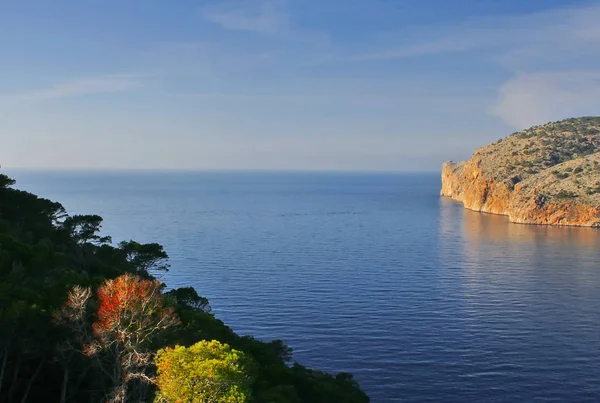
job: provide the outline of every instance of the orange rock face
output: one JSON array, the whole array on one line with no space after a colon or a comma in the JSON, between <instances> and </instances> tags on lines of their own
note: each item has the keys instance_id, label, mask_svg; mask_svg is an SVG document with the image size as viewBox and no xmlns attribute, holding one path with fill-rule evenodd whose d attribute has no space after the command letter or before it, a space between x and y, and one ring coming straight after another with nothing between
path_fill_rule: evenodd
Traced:
<instances>
[{"instance_id":1,"label":"orange rock face","mask_svg":"<svg viewBox=\"0 0 600 403\"><path fill-rule=\"evenodd\" d=\"M544 188L539 188L527 182L514 184L509 180L501 181L485 174L481 168L482 163L481 158L475 156L469 160L459 163L446 162L442 170L442 184L441 195L446 196L463 203L466 208L477 211L508 216L510 221L519 223L530 224L600 227L600 208L592 203L588 203L577 199L566 201L547 196Z\"/></svg>"}]
</instances>

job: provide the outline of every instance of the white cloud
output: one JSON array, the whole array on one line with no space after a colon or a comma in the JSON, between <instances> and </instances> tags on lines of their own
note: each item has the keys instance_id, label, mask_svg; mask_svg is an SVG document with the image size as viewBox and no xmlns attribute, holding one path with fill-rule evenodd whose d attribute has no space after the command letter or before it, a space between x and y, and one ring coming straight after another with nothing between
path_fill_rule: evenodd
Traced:
<instances>
[{"instance_id":1,"label":"white cloud","mask_svg":"<svg viewBox=\"0 0 600 403\"><path fill-rule=\"evenodd\" d=\"M78 78L53 85L47 88L24 93L11 96L10 98L33 101L38 101L61 98L81 96L95 94L124 92L139 87L144 76L132 74L115 74L111 75L105 75L96 77Z\"/></svg>"},{"instance_id":2,"label":"white cloud","mask_svg":"<svg viewBox=\"0 0 600 403\"><path fill-rule=\"evenodd\" d=\"M288 25L288 16L284 9L285 3L281 0L264 0L257 2L241 1L230 1L221 3L215 6L207 7L201 10L202 16L207 20L230 30L251 31L263 34L275 34L287 29Z\"/></svg>"},{"instance_id":3,"label":"white cloud","mask_svg":"<svg viewBox=\"0 0 600 403\"><path fill-rule=\"evenodd\" d=\"M570 72L529 74L520 75L506 82L500 89L497 103L491 110L492 114L500 117L507 123L516 128L521 129L546 122L574 116L597 115L600 110L600 71L594 72Z\"/></svg>"}]
</instances>

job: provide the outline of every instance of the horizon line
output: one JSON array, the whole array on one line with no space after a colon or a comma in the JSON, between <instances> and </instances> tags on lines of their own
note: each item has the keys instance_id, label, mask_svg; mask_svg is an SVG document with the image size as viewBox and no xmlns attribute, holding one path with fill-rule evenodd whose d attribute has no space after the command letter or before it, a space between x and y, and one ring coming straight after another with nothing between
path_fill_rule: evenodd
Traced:
<instances>
[{"instance_id":1,"label":"horizon line","mask_svg":"<svg viewBox=\"0 0 600 403\"><path fill-rule=\"evenodd\" d=\"M133 168L81 167L28 167L10 166L8 167L0 167L0 174L2 170L12 171L46 172L97 173L155 173L159 172L168 173L232 173L332 173L392 174L413 173L439 173L442 169L436 170L432 169L414 170L399 169L395 170L389 169L382 170L372 169L320 169L302 168L298 169L280 168L159 168L143 167Z\"/></svg>"}]
</instances>

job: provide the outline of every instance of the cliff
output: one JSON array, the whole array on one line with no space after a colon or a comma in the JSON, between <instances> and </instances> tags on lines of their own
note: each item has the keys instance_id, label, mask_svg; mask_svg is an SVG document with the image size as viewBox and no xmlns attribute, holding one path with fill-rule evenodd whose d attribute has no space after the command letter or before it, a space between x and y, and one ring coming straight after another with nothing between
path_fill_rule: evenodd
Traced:
<instances>
[{"instance_id":1,"label":"cliff","mask_svg":"<svg viewBox=\"0 0 600 403\"><path fill-rule=\"evenodd\" d=\"M583 226L600 227L600 117L585 117L565 120L531 128L476 150L470 160L458 163L448 162L443 165L441 195L450 197L463 203L466 208L487 213L507 215L512 222L536 224Z\"/></svg>"}]
</instances>

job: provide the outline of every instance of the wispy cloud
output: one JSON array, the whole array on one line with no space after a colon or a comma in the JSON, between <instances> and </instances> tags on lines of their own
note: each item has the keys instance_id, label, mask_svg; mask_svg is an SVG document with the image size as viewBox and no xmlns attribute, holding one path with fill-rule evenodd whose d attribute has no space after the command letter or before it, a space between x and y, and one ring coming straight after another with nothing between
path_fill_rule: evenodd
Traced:
<instances>
[{"instance_id":1,"label":"wispy cloud","mask_svg":"<svg viewBox=\"0 0 600 403\"><path fill-rule=\"evenodd\" d=\"M304 92L252 93L228 92L199 92L175 93L171 96L200 100L248 103L255 104L259 102L274 104L291 104L324 108L342 108L350 106L360 107L364 109L375 108L393 110L398 110L398 108L419 105L448 109L454 103L458 101L466 103L477 104L483 102L480 96L464 96L459 98L455 96L439 96L434 99L426 95L412 95L408 97L403 94L392 91L370 95L366 93L353 93L343 89L349 84L341 84L333 90L329 88L313 89Z\"/></svg>"},{"instance_id":2,"label":"wispy cloud","mask_svg":"<svg viewBox=\"0 0 600 403\"><path fill-rule=\"evenodd\" d=\"M597 18L600 18L600 6L585 7L553 10L523 15L495 17L485 17L464 21L459 24L432 27L422 26L412 30L385 34L386 40L378 45L381 49L352 56L354 61L389 60L440 54L477 51L490 54L527 55L521 50L539 50L528 55L533 56L540 54L539 47L546 54L552 49L558 57L558 49L571 52L579 49L572 47L574 41L584 46L598 45L600 38L600 30L597 26ZM404 38L411 38L409 42Z\"/></svg>"},{"instance_id":3,"label":"wispy cloud","mask_svg":"<svg viewBox=\"0 0 600 403\"><path fill-rule=\"evenodd\" d=\"M196 57L197 64L206 67L218 77L252 69L259 72L271 69L318 69L324 65L340 65L347 71L369 69L369 63L400 62L406 59L436 56L465 57L465 63L477 64L465 68L465 73L455 71L448 75L463 81L464 91L457 89L453 95L457 100L465 96L475 86L489 85L484 101L479 104L479 110L499 118L507 124L519 128L572 115L578 115L595 107L598 82L596 72L600 72L600 30L597 23L600 18L600 5L555 9L521 15L479 17L447 25L406 27L391 33L379 32L355 43L334 40L325 32L304 32L295 25L297 15L290 15L285 0L264 0L250 1L232 0L201 9L201 16L225 29L259 33L269 37L253 44L251 49L232 46L226 40L221 44L182 44L176 53ZM328 102L344 103L353 98L340 93L340 88L328 88L330 95L289 95L289 91L280 95L268 95L251 93L238 93L239 89L231 87L232 92L223 92L209 84L209 90L217 89L214 93L198 93L194 97L243 101L298 102L323 105ZM429 94L431 104L436 104L442 93L430 83L422 83L423 94ZM370 102L387 104L391 102L401 103L401 96L388 102L386 89L367 97ZM273 46L272 37L285 38L286 47ZM347 84L360 93L361 84L357 81ZM392 73L387 78L388 82L403 81ZM479 81L472 80L466 72L473 72ZM169 60L182 61L182 57L170 57ZM456 64L450 63L448 69L456 68ZM490 69L489 73L476 69ZM472 107L470 99L465 107Z\"/></svg>"},{"instance_id":4,"label":"wispy cloud","mask_svg":"<svg viewBox=\"0 0 600 403\"><path fill-rule=\"evenodd\" d=\"M347 61L360 62L391 61L427 56L462 53L487 64L497 70L504 69L509 77L498 89L497 101L489 112L513 127L520 128L561 118L599 110L600 79L600 32L597 22L600 17L600 6L558 9L525 15L481 18L445 27L420 27L413 32L388 35L377 51L350 56ZM412 38L410 42L406 42L405 37Z\"/></svg>"},{"instance_id":5,"label":"wispy cloud","mask_svg":"<svg viewBox=\"0 0 600 403\"><path fill-rule=\"evenodd\" d=\"M10 97L16 99L32 101L39 101L96 94L125 92L141 86L143 79L148 76L136 74L114 74L94 77L78 78L55 84L49 87L19 94L15 94Z\"/></svg>"},{"instance_id":6,"label":"wispy cloud","mask_svg":"<svg viewBox=\"0 0 600 403\"><path fill-rule=\"evenodd\" d=\"M263 0L255 2L243 1L226 1L214 6L205 7L201 9L201 15L207 20L219 25L224 29L244 31L251 31L270 35L278 33L287 29L289 24L288 15L285 10L285 2L282 0Z\"/></svg>"},{"instance_id":7,"label":"wispy cloud","mask_svg":"<svg viewBox=\"0 0 600 403\"><path fill-rule=\"evenodd\" d=\"M411 44L407 44L399 47L393 47L373 52L356 55L349 58L352 61L394 60L407 58L450 53L466 52L484 48L491 44L490 37L480 36L475 33L466 33L465 31L464 35L451 35L440 33L440 38L435 38ZM447 30L452 31L452 29Z\"/></svg>"},{"instance_id":8,"label":"wispy cloud","mask_svg":"<svg viewBox=\"0 0 600 403\"><path fill-rule=\"evenodd\" d=\"M271 62L276 52L269 49L240 49L216 42L173 42L163 41L153 44L146 53L149 63L156 67L160 66L172 72L177 69L186 68L197 73L203 70L213 70L219 73L243 71Z\"/></svg>"}]
</instances>

